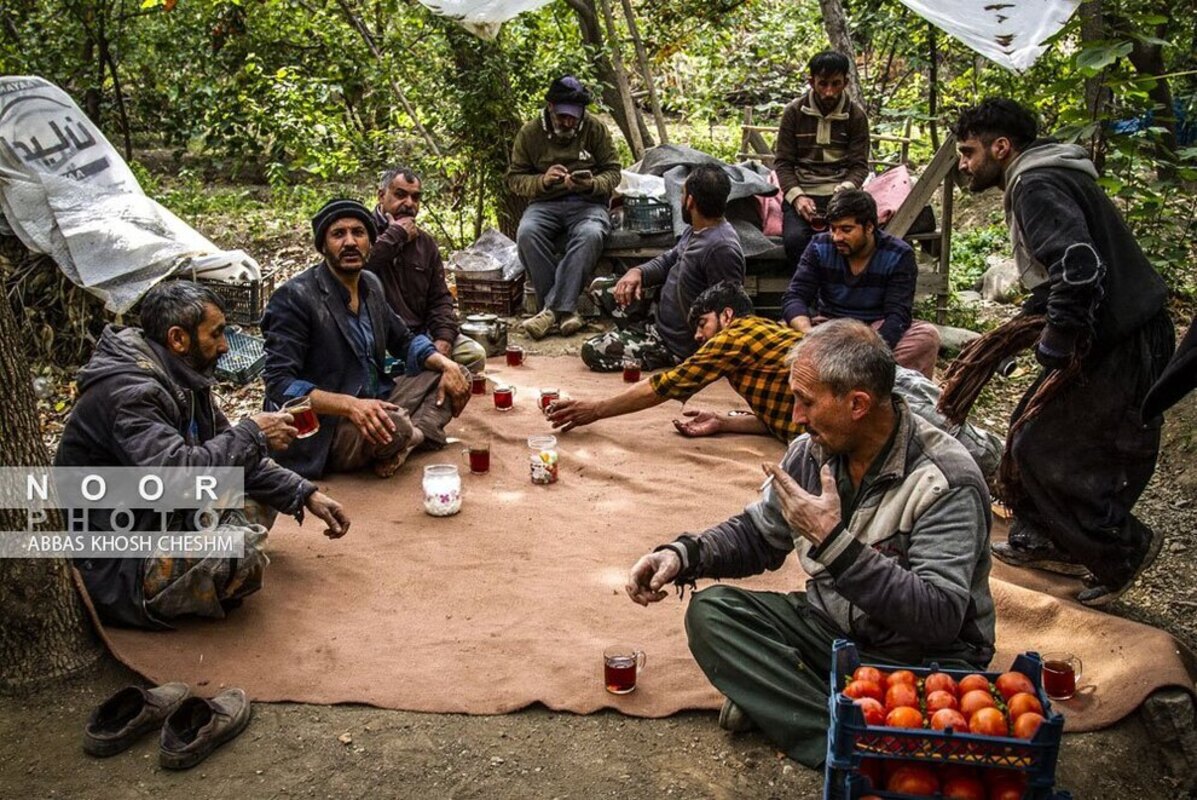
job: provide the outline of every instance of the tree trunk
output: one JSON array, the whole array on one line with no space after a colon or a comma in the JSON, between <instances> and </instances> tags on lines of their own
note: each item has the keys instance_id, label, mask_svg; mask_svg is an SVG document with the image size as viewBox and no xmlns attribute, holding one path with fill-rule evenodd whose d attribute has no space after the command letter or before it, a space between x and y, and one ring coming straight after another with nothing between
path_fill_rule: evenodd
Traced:
<instances>
[{"instance_id":1,"label":"tree trunk","mask_svg":"<svg viewBox=\"0 0 1197 800\"><path fill-rule=\"evenodd\" d=\"M1167 78L1159 77L1147 92L1154 105L1154 124L1163 128L1164 132L1155 143L1155 159L1157 175L1164 180L1176 178L1175 154L1177 147L1176 122L1170 85ZM1166 73L1162 47L1157 44L1147 44L1136 40L1128 58L1142 76L1162 75ZM1160 26L1152 33L1161 39L1167 35L1166 26Z\"/></svg>"},{"instance_id":2,"label":"tree trunk","mask_svg":"<svg viewBox=\"0 0 1197 800\"><path fill-rule=\"evenodd\" d=\"M857 70L855 48L849 30L843 3L839 0L819 0L826 33L833 49L847 57L849 62L849 83L847 90L851 99L863 107Z\"/></svg>"},{"instance_id":3,"label":"tree trunk","mask_svg":"<svg viewBox=\"0 0 1197 800\"><path fill-rule=\"evenodd\" d=\"M617 87L618 83L616 74L606 50L605 39L594 0L566 0L567 5L574 11L578 19L583 42L593 60L597 76L603 84L601 94L604 105L610 109L612 116L629 144L633 141L631 126L635 125L639 129L641 140L647 148L653 146L654 142L645 120L638 113L630 121L624 110Z\"/></svg>"},{"instance_id":4,"label":"tree trunk","mask_svg":"<svg viewBox=\"0 0 1197 800\"><path fill-rule=\"evenodd\" d=\"M626 119L639 119L621 56L621 44L609 0L599 0L602 8L610 45L611 61L616 81L616 86ZM637 125L631 125L628 132L632 135L629 142L634 160L640 160L644 155L644 140Z\"/></svg>"},{"instance_id":5,"label":"tree trunk","mask_svg":"<svg viewBox=\"0 0 1197 800\"><path fill-rule=\"evenodd\" d=\"M61 559L9 559L0 559L0 693L14 693L82 671L96 662L101 654L72 581L67 562ZM0 416L0 466L35 466L48 464L49 459L39 429L32 387L32 374L22 347L23 340L7 298L0 297ZM0 535L9 536L5 531L26 529L23 511L0 509Z\"/></svg>"},{"instance_id":6,"label":"tree trunk","mask_svg":"<svg viewBox=\"0 0 1197 800\"><path fill-rule=\"evenodd\" d=\"M1103 85L1104 72L1085 79L1084 86L1085 106L1088 119L1095 124L1094 131L1089 140L1088 149L1099 173L1103 172L1106 153L1105 142L1105 126L1102 122L1102 117L1110 97L1110 90ZM1105 27L1102 15L1102 0L1085 0L1080 7L1079 12L1081 23L1081 43L1088 43L1104 39Z\"/></svg>"}]
</instances>

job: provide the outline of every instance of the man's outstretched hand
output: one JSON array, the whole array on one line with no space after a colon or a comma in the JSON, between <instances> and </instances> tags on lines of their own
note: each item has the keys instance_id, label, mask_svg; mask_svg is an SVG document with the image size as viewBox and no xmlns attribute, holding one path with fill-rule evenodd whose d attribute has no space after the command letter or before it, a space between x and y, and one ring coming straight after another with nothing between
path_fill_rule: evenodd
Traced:
<instances>
[{"instance_id":1,"label":"man's outstretched hand","mask_svg":"<svg viewBox=\"0 0 1197 800\"><path fill-rule=\"evenodd\" d=\"M571 430L597 421L600 417L598 412L597 403L573 399L555 401L548 409L548 418L554 429L560 429L563 433Z\"/></svg>"},{"instance_id":2,"label":"man's outstretched hand","mask_svg":"<svg viewBox=\"0 0 1197 800\"><path fill-rule=\"evenodd\" d=\"M315 491L310 495L305 503L307 509L327 524L324 535L331 539L341 538L349 531L350 521L348 516L341 505L336 501L319 491Z\"/></svg>"},{"instance_id":3,"label":"man's outstretched hand","mask_svg":"<svg viewBox=\"0 0 1197 800\"><path fill-rule=\"evenodd\" d=\"M631 600L643 606L663 600L668 594L663 587L674 579L681 570L681 562L679 556L671 549L664 549L646 555L639 559L630 571L625 589Z\"/></svg>"},{"instance_id":4,"label":"man's outstretched hand","mask_svg":"<svg viewBox=\"0 0 1197 800\"><path fill-rule=\"evenodd\" d=\"M702 410L690 410L682 412L684 416L690 418L685 421L674 419L673 424L677 431L686 437L703 437L718 434L722 429L721 416L713 412Z\"/></svg>"}]
</instances>

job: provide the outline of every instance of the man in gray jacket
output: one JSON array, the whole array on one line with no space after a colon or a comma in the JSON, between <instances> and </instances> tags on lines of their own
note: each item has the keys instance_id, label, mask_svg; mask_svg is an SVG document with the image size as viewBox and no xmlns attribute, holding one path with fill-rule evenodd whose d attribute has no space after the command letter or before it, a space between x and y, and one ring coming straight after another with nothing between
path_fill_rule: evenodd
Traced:
<instances>
[{"instance_id":1,"label":"man in gray jacket","mask_svg":"<svg viewBox=\"0 0 1197 800\"><path fill-rule=\"evenodd\" d=\"M668 581L681 586L702 578L738 578L780 568L794 549L809 577L804 591L784 594L715 586L694 594L685 618L691 652L714 685L727 696L719 723L732 731L756 726L792 758L814 769L825 760L831 649L836 638L852 639L866 662L983 668L993 656L995 610L989 590L989 495L975 461L955 439L912 414L893 390L895 366L891 350L872 329L854 320L830 321L809 333L792 351L790 386L795 397L794 418L809 431L792 443L780 464L764 467L771 479L761 498L736 516L698 535L686 533L641 558L631 569L626 590L641 606L664 599Z\"/></svg>"}]
</instances>

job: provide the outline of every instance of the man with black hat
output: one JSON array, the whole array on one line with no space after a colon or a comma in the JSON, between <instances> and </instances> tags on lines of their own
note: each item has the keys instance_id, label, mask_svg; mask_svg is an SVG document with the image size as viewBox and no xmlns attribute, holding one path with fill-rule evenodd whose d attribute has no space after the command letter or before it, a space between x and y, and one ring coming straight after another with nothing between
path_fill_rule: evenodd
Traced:
<instances>
[{"instance_id":1,"label":"man with black hat","mask_svg":"<svg viewBox=\"0 0 1197 800\"><path fill-rule=\"evenodd\" d=\"M269 300L261 326L266 339L266 407L270 410L296 398L308 397L321 425L315 434L297 441L278 457L279 462L310 479L331 472L371 468L381 477L391 476L415 448L445 445L444 425L464 408L469 397L468 372L438 351L427 335L415 335L389 307L380 280L364 268L377 232L371 213L357 200L335 199L325 204L312 220L315 247L325 258L280 287ZM406 374L394 380L385 373L384 360L387 351L406 363Z\"/></svg>"},{"instance_id":2,"label":"man with black hat","mask_svg":"<svg viewBox=\"0 0 1197 800\"><path fill-rule=\"evenodd\" d=\"M607 201L620 179L620 166L611 136L604 125L584 112L592 97L574 76L565 76L554 81L546 95L547 106L538 119L527 122L516 136L506 180L511 193L531 200L519 224L517 237L520 259L529 274L541 304L540 312L524 322L524 331L538 340L554 329L567 336L578 332L586 324L575 309L586 279L598 259L610 228Z\"/></svg>"}]
</instances>

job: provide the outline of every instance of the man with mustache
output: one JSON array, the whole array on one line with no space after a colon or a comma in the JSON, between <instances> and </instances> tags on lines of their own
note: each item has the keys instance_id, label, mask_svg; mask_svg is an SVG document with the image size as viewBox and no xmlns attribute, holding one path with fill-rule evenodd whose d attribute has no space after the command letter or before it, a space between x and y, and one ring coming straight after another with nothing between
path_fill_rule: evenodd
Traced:
<instances>
[{"instance_id":1,"label":"man with mustache","mask_svg":"<svg viewBox=\"0 0 1197 800\"><path fill-rule=\"evenodd\" d=\"M612 138L604 124L584 111L592 98L575 76L563 76L552 83L546 95L546 107L538 118L525 124L515 138L506 179L509 191L530 201L520 221L517 238L520 259L534 285L541 309L522 324L526 334L538 340L555 330L565 337L579 332L586 323L576 311L579 296L600 255L610 227L607 201L620 180L620 166Z\"/></svg>"},{"instance_id":2,"label":"man with mustache","mask_svg":"<svg viewBox=\"0 0 1197 800\"><path fill-rule=\"evenodd\" d=\"M452 296L446 283L443 262L435 239L416 222L422 199L422 181L412 170L404 166L395 166L383 175L378 188L378 202L372 214L379 235L367 259L366 269L378 276L382 282L388 304L398 314L413 333L427 335L440 353L473 371L480 371L485 366L486 352L482 345L461 334Z\"/></svg>"},{"instance_id":3,"label":"man with mustache","mask_svg":"<svg viewBox=\"0 0 1197 800\"><path fill-rule=\"evenodd\" d=\"M108 325L77 381L80 395L67 422L53 463L59 467L144 467L169 468L243 467L246 511L225 511L218 532L243 536L244 557L163 557L75 559L94 607L107 623L129 626L169 628L169 621L188 614L218 618L260 587L267 561L262 551L267 531L278 511L301 518L305 508L326 524L325 536L337 539L348 531L351 521L340 505L307 480L271 460L272 452L285 451L297 435L290 413L260 412L231 425L212 396L213 372L218 358L228 350L223 299L210 289L189 281L166 281L152 288L138 306L141 328ZM132 530L158 532L163 526L157 511L135 509ZM104 509L88 512L89 531L113 530L112 518ZM192 515L175 513L166 526L173 531L196 531Z\"/></svg>"},{"instance_id":4,"label":"man with mustache","mask_svg":"<svg viewBox=\"0 0 1197 800\"><path fill-rule=\"evenodd\" d=\"M829 231L815 236L804 251L782 301L783 319L795 330L806 332L827 319L846 317L853 318L872 325L892 349L898 364L933 378L940 341L938 332L932 324L912 319L917 272L913 249L901 239L879 230L876 203L868 193L861 190L845 189L831 198L826 209Z\"/></svg>"},{"instance_id":5,"label":"man with mustache","mask_svg":"<svg viewBox=\"0 0 1197 800\"><path fill-rule=\"evenodd\" d=\"M325 204L312 219L315 246L324 259L285 283L270 298L261 326L266 339L266 406L277 407L294 398L308 396L321 425L310 438L298 439L279 461L310 479L330 473L370 468L380 477L390 477L417 447L438 448L446 444L444 425L463 410L469 398L468 371L437 350L427 335L413 334L388 305L381 281L364 267L377 234L372 214L358 201L337 198ZM387 352L405 362L405 374L393 380L383 368Z\"/></svg>"}]
</instances>

